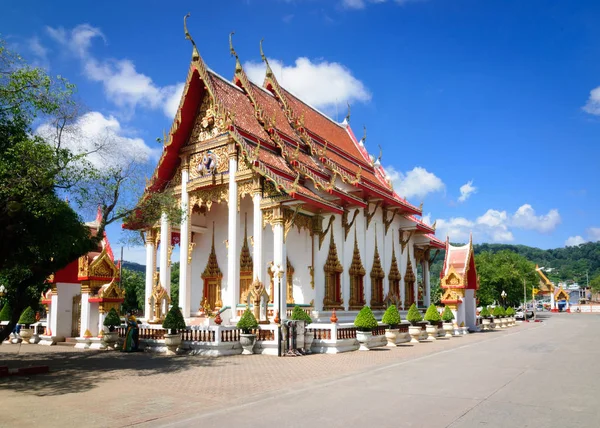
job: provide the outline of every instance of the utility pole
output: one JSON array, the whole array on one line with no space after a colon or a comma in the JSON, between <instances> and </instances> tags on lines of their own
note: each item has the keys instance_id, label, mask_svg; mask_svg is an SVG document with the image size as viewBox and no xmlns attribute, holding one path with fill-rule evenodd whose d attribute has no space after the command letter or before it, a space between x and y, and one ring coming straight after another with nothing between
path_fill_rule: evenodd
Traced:
<instances>
[{"instance_id":1,"label":"utility pole","mask_svg":"<svg viewBox=\"0 0 600 428\"><path fill-rule=\"evenodd\" d=\"M526 283L525 279L523 279L524 289L524 298L523 309L524 319L523 321L527 322L527 315L526 292Z\"/></svg>"}]
</instances>

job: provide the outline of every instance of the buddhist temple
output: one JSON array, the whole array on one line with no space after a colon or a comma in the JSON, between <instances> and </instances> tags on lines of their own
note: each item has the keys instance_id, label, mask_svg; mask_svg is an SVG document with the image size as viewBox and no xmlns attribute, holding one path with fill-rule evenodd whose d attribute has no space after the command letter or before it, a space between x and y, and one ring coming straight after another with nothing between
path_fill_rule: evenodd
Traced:
<instances>
[{"instance_id":1,"label":"buddhist temple","mask_svg":"<svg viewBox=\"0 0 600 428\"><path fill-rule=\"evenodd\" d=\"M350 124L350 114L339 124L280 85L268 63L261 41L256 47L267 69L262 86L249 81L230 37L233 75L228 79L208 68L186 26L186 38L192 43L192 56L178 110L164 144L162 155L145 191L145 198L156 192L172 191L185 214L177 224L171 224L165 213L156 224L127 223L126 227L144 232L147 259L145 321L157 321L163 318L168 304L179 305L186 320L190 323L207 311L219 311L225 323L236 320L247 306L265 305L255 309L263 323L286 317L294 305L299 305L318 319L329 321L333 308L340 319L353 319L357 310L366 304L382 311L390 300L406 310L413 301L423 308L430 303L429 265L444 243L435 237L435 228L422 220L422 207L409 202L394 191L390 178L381 165L382 152L376 157L368 153L366 136L357 140ZM179 302L170 302L170 273L171 257L175 244L180 246Z\"/></svg>"},{"instance_id":2,"label":"buddhist temple","mask_svg":"<svg viewBox=\"0 0 600 428\"><path fill-rule=\"evenodd\" d=\"M477 330L476 311L476 293L479 288L479 279L477 273L473 248L472 236L470 236L469 243L462 246L457 246L451 245L447 237L446 248L444 264L440 275L441 280L440 285L443 291L442 293L441 302L450 308L454 312L456 324L465 326L472 330Z\"/></svg>"}]
</instances>

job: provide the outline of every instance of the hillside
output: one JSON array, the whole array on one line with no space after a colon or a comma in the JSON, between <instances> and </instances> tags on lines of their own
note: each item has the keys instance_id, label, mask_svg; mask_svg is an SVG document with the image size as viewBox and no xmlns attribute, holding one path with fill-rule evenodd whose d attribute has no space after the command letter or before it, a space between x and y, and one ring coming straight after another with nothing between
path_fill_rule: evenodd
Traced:
<instances>
[{"instance_id":1,"label":"hillside","mask_svg":"<svg viewBox=\"0 0 600 428\"><path fill-rule=\"evenodd\" d=\"M552 268L553 270L547 274L550 280L557 282L560 281L574 281L582 284L586 284L586 271L588 272L590 280L597 275L600 275L600 242L586 243L579 246L544 250L537 248L523 245L501 244L480 244L474 245L475 254L487 251L494 253L504 250L509 250L517 253L543 268ZM431 267L431 276L432 280L439 277L443 262L445 252L443 250L437 257L435 262Z\"/></svg>"}]
</instances>

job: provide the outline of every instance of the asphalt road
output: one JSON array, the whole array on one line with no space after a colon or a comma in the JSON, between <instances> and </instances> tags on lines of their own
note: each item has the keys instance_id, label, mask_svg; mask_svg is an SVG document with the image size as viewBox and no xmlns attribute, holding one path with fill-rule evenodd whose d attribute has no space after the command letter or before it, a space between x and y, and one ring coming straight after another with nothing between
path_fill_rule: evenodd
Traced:
<instances>
[{"instance_id":1,"label":"asphalt road","mask_svg":"<svg viewBox=\"0 0 600 428\"><path fill-rule=\"evenodd\" d=\"M598 403L600 376L600 342L597 335L600 330L600 316L584 314L557 314L547 317L539 328L526 329L514 328L504 334L490 333L488 339L413 359L370 369L331 380L303 385L301 389L284 389L223 410L177 416L170 420L162 420L160 425L178 427L196 426L263 427L304 427L308 426L337 427L504 427L600 427L600 407Z\"/></svg>"}]
</instances>

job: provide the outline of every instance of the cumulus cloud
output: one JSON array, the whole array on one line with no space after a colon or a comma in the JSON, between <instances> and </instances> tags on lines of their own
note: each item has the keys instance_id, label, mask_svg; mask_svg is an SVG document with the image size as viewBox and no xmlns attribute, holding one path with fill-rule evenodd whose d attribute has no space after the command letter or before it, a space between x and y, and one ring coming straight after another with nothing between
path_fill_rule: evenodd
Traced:
<instances>
[{"instance_id":1,"label":"cumulus cloud","mask_svg":"<svg viewBox=\"0 0 600 428\"><path fill-rule=\"evenodd\" d=\"M461 195L458 199L459 202L464 202L472 195L470 194L476 193L477 189L477 187L473 186L473 181L471 180L465 184L460 187L460 191Z\"/></svg>"},{"instance_id":2,"label":"cumulus cloud","mask_svg":"<svg viewBox=\"0 0 600 428\"><path fill-rule=\"evenodd\" d=\"M524 204L512 215L508 214L505 210L488 209L485 213L474 220L470 220L462 217L448 219L438 219L437 224L437 229L442 237L445 234L449 235L451 240L456 241L465 241L468 237L471 231L478 242L494 242L501 243L514 241L513 229L529 229L544 233L551 231L560 223L560 216L557 210L550 210L548 214L541 216L536 216L532 207L528 204Z\"/></svg>"},{"instance_id":3,"label":"cumulus cloud","mask_svg":"<svg viewBox=\"0 0 600 428\"><path fill-rule=\"evenodd\" d=\"M183 88L183 82L173 85L159 86L148 76L137 71L134 63L128 59L98 59L89 52L94 38L106 39L101 30L88 24L81 24L71 30L67 30L61 27L57 28L47 27L47 32L55 41L81 60L85 76L91 80L102 84L108 99L119 107L134 109L138 106L151 109L162 109L167 117L174 117Z\"/></svg>"},{"instance_id":4,"label":"cumulus cloud","mask_svg":"<svg viewBox=\"0 0 600 428\"><path fill-rule=\"evenodd\" d=\"M587 231L588 239L592 242L600 241L600 227L592 227L587 229Z\"/></svg>"},{"instance_id":5,"label":"cumulus cloud","mask_svg":"<svg viewBox=\"0 0 600 428\"><path fill-rule=\"evenodd\" d=\"M600 86L590 91L590 95L586 104L583 108L583 110L590 114L596 115L600 115Z\"/></svg>"},{"instance_id":6,"label":"cumulus cloud","mask_svg":"<svg viewBox=\"0 0 600 428\"><path fill-rule=\"evenodd\" d=\"M385 3L388 1L386 0L341 0L341 4L343 8L350 9L364 9L368 3L374 4ZM426 0L392 0L389 2L395 3L399 5L403 5L416 2L424 1Z\"/></svg>"},{"instance_id":7,"label":"cumulus cloud","mask_svg":"<svg viewBox=\"0 0 600 428\"><path fill-rule=\"evenodd\" d=\"M561 221L560 215L557 209L553 209L544 215L537 216L532 206L528 204L523 204L513 216L512 221L513 225L520 228L534 230L544 233L546 233L554 230Z\"/></svg>"},{"instance_id":8,"label":"cumulus cloud","mask_svg":"<svg viewBox=\"0 0 600 428\"><path fill-rule=\"evenodd\" d=\"M280 84L304 101L316 108L330 112L335 110L336 105L345 106L347 102L368 102L371 98L371 94L362 82L353 76L350 70L342 64L323 60L312 61L305 57L299 57L292 66L275 59L269 59L269 64ZM263 82L266 70L265 64L261 62L245 62L244 68L250 80L261 86Z\"/></svg>"},{"instance_id":9,"label":"cumulus cloud","mask_svg":"<svg viewBox=\"0 0 600 428\"><path fill-rule=\"evenodd\" d=\"M85 153L90 153L86 158L92 165L101 170L114 166L125 166L131 162L145 163L158 157L161 152L157 149L152 149L141 139L126 136L118 120L112 116L105 117L102 113L93 111L80 116L62 137L61 144L76 154ZM51 123L46 123L39 126L35 132L47 141L51 142L55 140L56 130Z\"/></svg>"},{"instance_id":10,"label":"cumulus cloud","mask_svg":"<svg viewBox=\"0 0 600 428\"><path fill-rule=\"evenodd\" d=\"M565 246L567 247L572 246L578 246L586 242L587 242L582 236L576 235L578 236L572 236L568 238L565 242Z\"/></svg>"},{"instance_id":11,"label":"cumulus cloud","mask_svg":"<svg viewBox=\"0 0 600 428\"><path fill-rule=\"evenodd\" d=\"M442 180L434 174L421 167L416 167L405 173L396 170L392 167L386 167L385 171L392 182L394 189L399 196L408 198L415 197L422 198L430 193L442 191L446 188Z\"/></svg>"}]
</instances>

